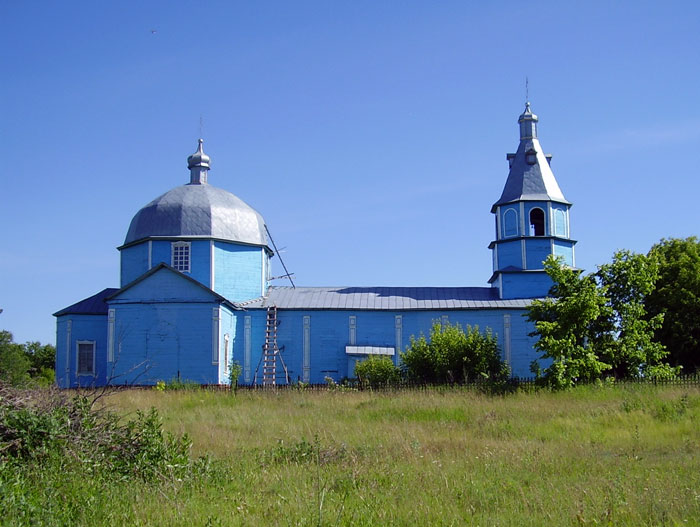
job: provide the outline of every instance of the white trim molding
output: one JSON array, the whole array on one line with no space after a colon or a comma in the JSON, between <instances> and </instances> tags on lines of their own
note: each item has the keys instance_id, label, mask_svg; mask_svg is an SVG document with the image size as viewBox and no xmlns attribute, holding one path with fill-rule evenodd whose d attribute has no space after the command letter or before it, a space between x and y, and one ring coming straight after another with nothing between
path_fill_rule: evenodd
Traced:
<instances>
[{"instance_id":1,"label":"white trim molding","mask_svg":"<svg viewBox=\"0 0 700 527\"><path fill-rule=\"evenodd\" d=\"M220 308L217 306L212 309L212 365L219 365L220 323Z\"/></svg>"},{"instance_id":2,"label":"white trim molding","mask_svg":"<svg viewBox=\"0 0 700 527\"><path fill-rule=\"evenodd\" d=\"M306 383L310 382L310 316L307 315L303 317L303 370L302 381Z\"/></svg>"},{"instance_id":3,"label":"white trim molding","mask_svg":"<svg viewBox=\"0 0 700 527\"><path fill-rule=\"evenodd\" d=\"M395 347L377 346L345 346L346 354L351 355L370 355L395 356Z\"/></svg>"},{"instance_id":4,"label":"white trim molding","mask_svg":"<svg viewBox=\"0 0 700 527\"><path fill-rule=\"evenodd\" d=\"M114 362L114 351L115 329L115 308L108 308L108 351L107 362Z\"/></svg>"},{"instance_id":5,"label":"white trim molding","mask_svg":"<svg viewBox=\"0 0 700 527\"><path fill-rule=\"evenodd\" d=\"M402 325L403 327L402 315L395 315L395 346L397 351L395 361L397 365L400 360L400 354L403 348L402 345Z\"/></svg>"},{"instance_id":6,"label":"white trim molding","mask_svg":"<svg viewBox=\"0 0 700 527\"><path fill-rule=\"evenodd\" d=\"M356 343L356 315L349 315L349 332L348 341L349 345L354 346Z\"/></svg>"},{"instance_id":7,"label":"white trim molding","mask_svg":"<svg viewBox=\"0 0 700 527\"><path fill-rule=\"evenodd\" d=\"M72 348L71 342L72 340L72 320L67 320L66 341L66 353L65 372L66 378L65 382L65 386L67 389L70 385L70 359Z\"/></svg>"},{"instance_id":8,"label":"white trim molding","mask_svg":"<svg viewBox=\"0 0 700 527\"><path fill-rule=\"evenodd\" d=\"M214 291L216 290L215 287L215 242L212 240L210 240L210 289Z\"/></svg>"},{"instance_id":9,"label":"white trim molding","mask_svg":"<svg viewBox=\"0 0 700 527\"><path fill-rule=\"evenodd\" d=\"M244 383L250 383L251 379L251 315L244 316Z\"/></svg>"},{"instance_id":10,"label":"white trim molding","mask_svg":"<svg viewBox=\"0 0 700 527\"><path fill-rule=\"evenodd\" d=\"M511 353L511 314L504 314L503 317L504 331L503 344L504 356L504 360L510 369L512 370L511 361L512 360Z\"/></svg>"}]
</instances>

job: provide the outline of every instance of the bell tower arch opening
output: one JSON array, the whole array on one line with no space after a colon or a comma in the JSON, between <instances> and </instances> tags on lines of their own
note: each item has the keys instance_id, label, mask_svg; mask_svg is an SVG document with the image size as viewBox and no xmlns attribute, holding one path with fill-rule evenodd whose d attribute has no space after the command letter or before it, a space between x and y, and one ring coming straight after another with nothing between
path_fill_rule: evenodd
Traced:
<instances>
[{"instance_id":1,"label":"bell tower arch opening","mask_svg":"<svg viewBox=\"0 0 700 527\"><path fill-rule=\"evenodd\" d=\"M530 236L545 236L545 218L544 211L539 208L533 208L530 212L529 216L530 220Z\"/></svg>"}]
</instances>

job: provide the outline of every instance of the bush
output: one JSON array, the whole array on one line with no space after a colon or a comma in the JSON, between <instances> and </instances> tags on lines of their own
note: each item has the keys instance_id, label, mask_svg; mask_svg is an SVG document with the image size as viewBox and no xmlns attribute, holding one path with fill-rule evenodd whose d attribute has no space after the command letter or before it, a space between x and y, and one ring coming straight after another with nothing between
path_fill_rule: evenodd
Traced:
<instances>
[{"instance_id":1,"label":"bush","mask_svg":"<svg viewBox=\"0 0 700 527\"><path fill-rule=\"evenodd\" d=\"M466 333L460 325L443 324L436 322L432 327L429 342L422 334L417 340L412 335L410 345L401 356L407 376L411 381L425 383L471 383L475 382L504 383L509 379L509 369L501 357L496 338L488 327L485 333L480 332L478 327L467 326Z\"/></svg>"},{"instance_id":2,"label":"bush","mask_svg":"<svg viewBox=\"0 0 700 527\"><path fill-rule=\"evenodd\" d=\"M116 414L94 408L93 401L81 394L70 399L55 390L22 391L0 385L0 466L3 470L20 471L27 466L48 463L63 469L77 460L81 470L100 473L120 479L136 478L147 481L169 477L182 478L192 467L189 455L191 440L186 436L176 437L162 430L160 417L154 408L147 412L138 411L135 419L123 422Z\"/></svg>"},{"instance_id":3,"label":"bush","mask_svg":"<svg viewBox=\"0 0 700 527\"><path fill-rule=\"evenodd\" d=\"M391 358L382 356L370 356L369 358L356 364L355 369L355 374L362 385L372 387L377 387L388 386L398 384L401 380L401 371L393 362Z\"/></svg>"}]
</instances>

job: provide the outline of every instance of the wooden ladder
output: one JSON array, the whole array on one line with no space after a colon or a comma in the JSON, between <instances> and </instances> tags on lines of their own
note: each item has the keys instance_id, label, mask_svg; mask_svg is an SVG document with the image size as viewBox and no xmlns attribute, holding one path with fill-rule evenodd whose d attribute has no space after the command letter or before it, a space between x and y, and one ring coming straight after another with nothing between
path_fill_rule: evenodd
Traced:
<instances>
[{"instance_id":1,"label":"wooden ladder","mask_svg":"<svg viewBox=\"0 0 700 527\"><path fill-rule=\"evenodd\" d=\"M265 340L263 346L263 353L261 359L261 363L258 367L262 366L262 386L275 386L277 383L277 361L279 361L284 373L284 382L289 383L288 371L280 353L277 341L277 327L279 323L277 317L277 306L269 306L267 310L265 332ZM257 371L255 376L257 379Z\"/></svg>"}]
</instances>

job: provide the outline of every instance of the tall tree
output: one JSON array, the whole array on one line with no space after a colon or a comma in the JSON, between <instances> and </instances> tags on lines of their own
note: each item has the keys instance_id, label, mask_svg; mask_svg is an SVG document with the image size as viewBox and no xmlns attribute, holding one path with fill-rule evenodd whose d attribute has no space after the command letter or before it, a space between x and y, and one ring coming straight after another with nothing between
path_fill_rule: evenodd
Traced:
<instances>
[{"instance_id":1,"label":"tall tree","mask_svg":"<svg viewBox=\"0 0 700 527\"><path fill-rule=\"evenodd\" d=\"M669 359L672 364L683 366L684 373L692 373L700 368L700 241L696 236L683 239L664 239L652 247L648 255L657 262L659 275L655 290L648 295L645 301L645 306L650 318L664 313L663 323L656 330L655 335L657 340L666 346L669 352Z\"/></svg>"},{"instance_id":2,"label":"tall tree","mask_svg":"<svg viewBox=\"0 0 700 527\"><path fill-rule=\"evenodd\" d=\"M611 365L600 360L595 351L596 336L600 334L599 321L611 317L611 309L603 292L592 275L583 275L580 271L563 265L562 261L550 255L544 263L545 270L553 282L549 297L533 301L528 309L528 319L535 324L535 330L531 335L540 337L535 346L542 354L543 359L552 361L543 371L543 382L556 389L568 388L580 381L588 381L598 378L602 372L610 369ZM538 361L534 361L532 370L539 374L540 369Z\"/></svg>"},{"instance_id":3,"label":"tall tree","mask_svg":"<svg viewBox=\"0 0 700 527\"><path fill-rule=\"evenodd\" d=\"M611 262L599 266L596 276L607 299L607 318L602 318L598 324L599 333L595 336L597 353L600 359L611 365L613 374L616 378L635 377L641 374L647 376L658 376L662 374L663 365L661 361L669 355L663 344L654 340L654 331L660 328L664 317L663 312L648 317L645 306L645 300L654 290L658 275L658 267L655 260L645 255L622 250L615 253Z\"/></svg>"}]
</instances>

